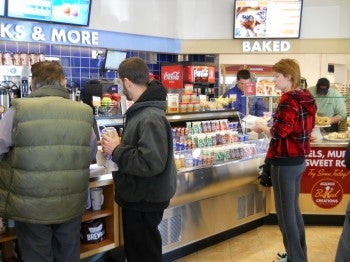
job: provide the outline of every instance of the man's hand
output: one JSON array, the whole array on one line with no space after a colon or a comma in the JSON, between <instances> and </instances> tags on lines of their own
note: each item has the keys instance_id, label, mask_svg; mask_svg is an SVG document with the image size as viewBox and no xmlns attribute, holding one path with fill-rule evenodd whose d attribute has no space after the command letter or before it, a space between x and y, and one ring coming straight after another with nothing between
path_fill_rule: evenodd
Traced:
<instances>
[{"instance_id":1,"label":"man's hand","mask_svg":"<svg viewBox=\"0 0 350 262\"><path fill-rule=\"evenodd\" d=\"M102 138L101 143L104 154L112 155L114 149L121 143L121 139L120 139L119 135L117 135L113 138L110 137L106 134L102 134Z\"/></svg>"}]
</instances>

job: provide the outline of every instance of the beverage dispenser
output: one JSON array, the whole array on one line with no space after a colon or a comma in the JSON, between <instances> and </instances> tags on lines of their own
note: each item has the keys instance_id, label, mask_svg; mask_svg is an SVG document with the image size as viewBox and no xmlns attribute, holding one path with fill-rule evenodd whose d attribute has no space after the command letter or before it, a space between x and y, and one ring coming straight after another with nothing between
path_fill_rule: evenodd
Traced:
<instances>
[{"instance_id":1,"label":"beverage dispenser","mask_svg":"<svg viewBox=\"0 0 350 262\"><path fill-rule=\"evenodd\" d=\"M6 87L6 86L12 90L14 96L17 97L24 97L28 96L29 92L29 81L31 73L30 70L30 66L24 66L4 65L0 65L0 81L1 85Z\"/></svg>"}]
</instances>

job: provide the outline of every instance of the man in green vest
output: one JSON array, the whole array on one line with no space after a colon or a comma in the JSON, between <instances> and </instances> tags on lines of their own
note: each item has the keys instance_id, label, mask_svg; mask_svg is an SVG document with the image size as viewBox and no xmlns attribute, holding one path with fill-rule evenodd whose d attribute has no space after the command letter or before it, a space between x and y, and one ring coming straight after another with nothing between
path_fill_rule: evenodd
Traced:
<instances>
[{"instance_id":1,"label":"man in green vest","mask_svg":"<svg viewBox=\"0 0 350 262\"><path fill-rule=\"evenodd\" d=\"M31 70L32 74L31 93L28 98L13 99L11 107L5 112L4 116L0 121L0 216L15 220L16 233L23 261L80 261L80 230L81 216L86 206L90 161L96 156L96 137L92 130L93 116L91 108L87 105L69 99L69 94L65 86L65 79L63 70L59 62L45 61L32 65Z\"/></svg>"}]
</instances>

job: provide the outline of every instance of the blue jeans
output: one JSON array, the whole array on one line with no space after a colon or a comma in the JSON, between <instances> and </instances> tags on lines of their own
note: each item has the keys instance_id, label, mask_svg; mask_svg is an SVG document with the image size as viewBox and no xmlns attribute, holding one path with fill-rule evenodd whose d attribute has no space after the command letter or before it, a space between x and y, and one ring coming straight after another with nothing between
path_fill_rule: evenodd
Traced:
<instances>
[{"instance_id":1,"label":"blue jeans","mask_svg":"<svg viewBox=\"0 0 350 262\"><path fill-rule=\"evenodd\" d=\"M288 256L288 261L299 262L303 262L307 261L307 251L305 234L304 221L299 206L299 196L301 179L306 167L305 160L302 165L284 166L279 166L271 165L271 176L274 193L276 213L278 219L279 227L281 231L285 248Z\"/></svg>"}]
</instances>

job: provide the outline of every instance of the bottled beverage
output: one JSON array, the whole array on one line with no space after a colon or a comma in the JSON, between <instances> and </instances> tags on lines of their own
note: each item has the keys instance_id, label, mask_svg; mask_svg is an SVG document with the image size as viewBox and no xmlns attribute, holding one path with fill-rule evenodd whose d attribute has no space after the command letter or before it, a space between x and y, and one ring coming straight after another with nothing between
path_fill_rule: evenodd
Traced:
<instances>
[{"instance_id":1,"label":"bottled beverage","mask_svg":"<svg viewBox=\"0 0 350 262\"><path fill-rule=\"evenodd\" d=\"M116 163L112 160L112 156L110 155L105 155L107 161L106 162L106 167L109 172L113 171L117 171L118 169L118 167ZM102 129L102 134L105 134L112 138L116 137L118 135L117 130L113 127L104 127L106 128Z\"/></svg>"}]
</instances>

